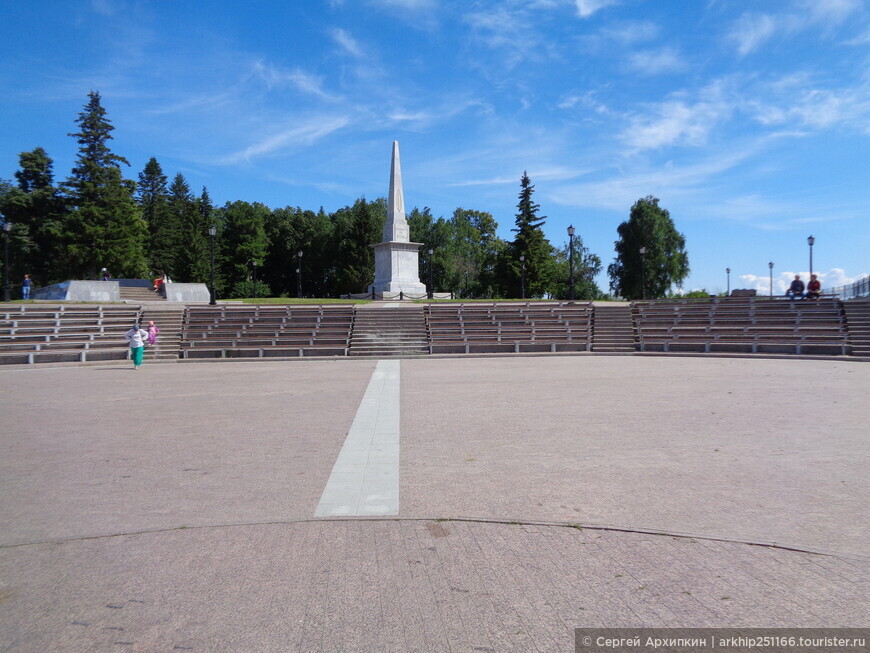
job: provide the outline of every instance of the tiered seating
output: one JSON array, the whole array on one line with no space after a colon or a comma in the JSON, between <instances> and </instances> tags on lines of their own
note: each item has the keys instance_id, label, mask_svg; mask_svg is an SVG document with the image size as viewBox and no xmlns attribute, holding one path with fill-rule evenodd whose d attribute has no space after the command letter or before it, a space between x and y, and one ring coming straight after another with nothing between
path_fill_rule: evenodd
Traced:
<instances>
[{"instance_id":1,"label":"tiered seating","mask_svg":"<svg viewBox=\"0 0 870 653\"><path fill-rule=\"evenodd\" d=\"M590 349L590 328L592 309L591 303L499 303L487 304L474 303L470 304L432 304L427 306L426 315L430 341L430 353L529 352L586 351Z\"/></svg>"},{"instance_id":2,"label":"tiered seating","mask_svg":"<svg viewBox=\"0 0 870 653\"><path fill-rule=\"evenodd\" d=\"M347 355L355 310L352 305L226 305L222 306L191 306L186 311L181 340L182 358L303 356L322 355Z\"/></svg>"},{"instance_id":3,"label":"tiered seating","mask_svg":"<svg viewBox=\"0 0 870 653\"><path fill-rule=\"evenodd\" d=\"M137 306L119 305L65 305L28 304L24 305L5 305L0 308L0 364L55 362L78 362L120 359L126 359L129 355L128 345L123 336L139 318L141 309Z\"/></svg>"},{"instance_id":4,"label":"tiered seating","mask_svg":"<svg viewBox=\"0 0 870 653\"><path fill-rule=\"evenodd\" d=\"M839 301L831 296L816 300L793 301L786 299L750 298L730 298L639 301L632 304L641 351L666 351L819 354L848 354L847 336Z\"/></svg>"}]
</instances>

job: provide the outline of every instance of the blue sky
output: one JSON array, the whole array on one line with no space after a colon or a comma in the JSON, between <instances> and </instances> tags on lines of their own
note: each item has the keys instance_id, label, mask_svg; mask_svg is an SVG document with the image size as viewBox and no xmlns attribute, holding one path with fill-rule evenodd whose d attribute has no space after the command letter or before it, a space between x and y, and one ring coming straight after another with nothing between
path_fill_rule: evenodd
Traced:
<instances>
[{"instance_id":1,"label":"blue sky","mask_svg":"<svg viewBox=\"0 0 870 653\"><path fill-rule=\"evenodd\" d=\"M400 141L406 207L430 207L434 215L448 217L457 206L492 212L502 237L510 239L522 171L532 178L550 242L563 244L569 223L606 265L612 261L616 230L636 200L652 193L686 236L692 272L683 289L725 290L727 266L731 268L731 287L768 289L768 261L773 261L776 286L809 268L807 236L816 236L812 262L827 288L870 273L870 5L862 0L360 0L231 1L39 0L28 3L3 3L0 14L0 177L12 180L20 153L42 145L54 160L58 180L68 175L77 151L69 134L90 90L98 90L115 128L113 149L132 163L127 175L134 180L152 155L170 177L181 171L197 193L204 184L217 204L238 200L333 211L362 197L386 196L392 140Z\"/></svg>"}]
</instances>

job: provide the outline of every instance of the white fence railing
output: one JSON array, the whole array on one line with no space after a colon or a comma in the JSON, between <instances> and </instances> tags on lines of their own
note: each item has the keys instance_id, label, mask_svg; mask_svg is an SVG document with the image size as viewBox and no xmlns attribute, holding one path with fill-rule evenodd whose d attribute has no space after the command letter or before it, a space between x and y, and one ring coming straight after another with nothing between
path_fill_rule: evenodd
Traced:
<instances>
[{"instance_id":1,"label":"white fence railing","mask_svg":"<svg viewBox=\"0 0 870 653\"><path fill-rule=\"evenodd\" d=\"M851 284L831 288L823 291L826 294L836 294L842 300L847 300L862 297L870 297L870 275L858 280Z\"/></svg>"}]
</instances>

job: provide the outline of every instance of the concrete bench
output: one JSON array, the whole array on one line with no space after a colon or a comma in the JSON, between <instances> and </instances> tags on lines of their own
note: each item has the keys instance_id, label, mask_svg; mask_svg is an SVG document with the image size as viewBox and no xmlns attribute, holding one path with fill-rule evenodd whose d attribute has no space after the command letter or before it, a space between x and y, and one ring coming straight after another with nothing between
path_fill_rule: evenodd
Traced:
<instances>
[{"instance_id":1,"label":"concrete bench","mask_svg":"<svg viewBox=\"0 0 870 653\"><path fill-rule=\"evenodd\" d=\"M212 347L182 348L181 353L183 359L202 358L255 358L278 357L327 356L347 356L347 347L311 345L307 346L289 347Z\"/></svg>"}]
</instances>

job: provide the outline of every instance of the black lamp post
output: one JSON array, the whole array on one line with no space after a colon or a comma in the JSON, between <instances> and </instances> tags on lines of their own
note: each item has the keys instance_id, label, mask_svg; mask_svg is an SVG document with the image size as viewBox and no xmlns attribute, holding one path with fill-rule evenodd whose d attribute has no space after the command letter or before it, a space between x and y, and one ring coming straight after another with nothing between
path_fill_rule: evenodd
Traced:
<instances>
[{"instance_id":1,"label":"black lamp post","mask_svg":"<svg viewBox=\"0 0 870 653\"><path fill-rule=\"evenodd\" d=\"M641 290L642 300L645 300L645 260L646 248L642 246L639 250L641 256L642 270L642 277Z\"/></svg>"},{"instance_id":2,"label":"black lamp post","mask_svg":"<svg viewBox=\"0 0 870 653\"><path fill-rule=\"evenodd\" d=\"M252 259L252 272L253 290L255 300L258 296L257 287L257 279L256 275L257 267L257 261Z\"/></svg>"},{"instance_id":3,"label":"black lamp post","mask_svg":"<svg viewBox=\"0 0 870 653\"><path fill-rule=\"evenodd\" d=\"M525 255L520 255L519 259L521 263L521 299L525 300L525 272L526 268L525 263Z\"/></svg>"},{"instance_id":4,"label":"black lamp post","mask_svg":"<svg viewBox=\"0 0 870 653\"><path fill-rule=\"evenodd\" d=\"M726 267L727 285L726 296L730 296L730 271L731 273L730 267Z\"/></svg>"},{"instance_id":5,"label":"black lamp post","mask_svg":"<svg viewBox=\"0 0 870 653\"><path fill-rule=\"evenodd\" d=\"M208 233L210 237L210 250L211 272L210 300L209 305L216 305L215 273L215 266L214 247L217 228L215 224L212 224L208 229Z\"/></svg>"},{"instance_id":6,"label":"black lamp post","mask_svg":"<svg viewBox=\"0 0 870 653\"><path fill-rule=\"evenodd\" d=\"M772 299L773 293L773 271L774 265L773 261L768 263L770 274L770 296Z\"/></svg>"},{"instance_id":7,"label":"black lamp post","mask_svg":"<svg viewBox=\"0 0 870 653\"><path fill-rule=\"evenodd\" d=\"M3 230L5 235L4 242L4 285L3 294L5 302L10 302L10 284L9 261L9 245L10 233L12 228L12 224L8 219L4 221Z\"/></svg>"},{"instance_id":8,"label":"black lamp post","mask_svg":"<svg viewBox=\"0 0 870 653\"><path fill-rule=\"evenodd\" d=\"M809 247L809 267L810 277L812 277L813 271L813 247L815 239L811 234L807 240Z\"/></svg>"},{"instance_id":9,"label":"black lamp post","mask_svg":"<svg viewBox=\"0 0 870 653\"><path fill-rule=\"evenodd\" d=\"M575 229L571 224L567 230L569 237L569 300L573 302L575 298L574 275L573 252L573 241L575 233Z\"/></svg>"},{"instance_id":10,"label":"black lamp post","mask_svg":"<svg viewBox=\"0 0 870 653\"><path fill-rule=\"evenodd\" d=\"M303 251L298 249L297 254L297 266L296 270L297 282L297 297L302 299L302 286L301 271Z\"/></svg>"},{"instance_id":11,"label":"black lamp post","mask_svg":"<svg viewBox=\"0 0 870 653\"><path fill-rule=\"evenodd\" d=\"M434 288L433 265L433 257L434 251L433 247L428 249L429 267L429 278L428 299L434 299Z\"/></svg>"}]
</instances>

